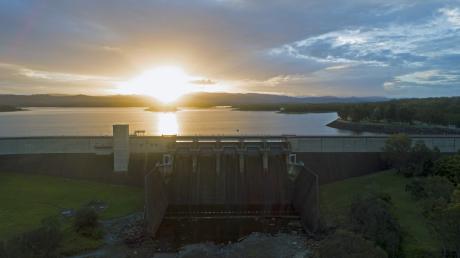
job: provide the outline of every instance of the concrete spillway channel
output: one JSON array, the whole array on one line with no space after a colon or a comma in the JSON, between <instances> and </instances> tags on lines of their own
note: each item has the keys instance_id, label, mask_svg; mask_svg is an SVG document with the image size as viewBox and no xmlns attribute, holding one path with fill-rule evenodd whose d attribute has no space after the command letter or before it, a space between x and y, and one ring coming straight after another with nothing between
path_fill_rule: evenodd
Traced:
<instances>
[{"instance_id":1,"label":"concrete spillway channel","mask_svg":"<svg viewBox=\"0 0 460 258\"><path fill-rule=\"evenodd\" d=\"M308 231L315 231L318 223L319 212L318 203L318 177L311 171L299 164L294 163L289 160L289 145L285 142L269 143L265 142L253 143L241 143L233 144L204 144L194 143L193 147L186 144L177 144L162 164L158 164L145 178L145 218L149 233L155 235L164 217L223 217L234 218L250 216L295 217L300 217L304 229Z\"/></svg>"}]
</instances>

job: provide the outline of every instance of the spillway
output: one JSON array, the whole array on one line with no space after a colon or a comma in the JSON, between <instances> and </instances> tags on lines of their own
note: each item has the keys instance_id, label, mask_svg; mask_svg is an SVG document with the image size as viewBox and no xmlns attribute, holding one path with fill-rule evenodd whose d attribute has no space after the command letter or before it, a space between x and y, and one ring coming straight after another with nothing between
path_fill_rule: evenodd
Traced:
<instances>
[{"instance_id":1,"label":"spillway","mask_svg":"<svg viewBox=\"0 0 460 258\"><path fill-rule=\"evenodd\" d=\"M306 230L313 230L317 227L318 213L318 178L313 172L308 170L301 165L289 160L289 144L285 141L277 141L271 142L263 140L250 142L238 141L233 143L211 142L201 143L198 139L191 143L175 143L170 152L164 156L162 164L158 164L145 178L146 203L145 208L145 218L150 232L154 235L164 217L202 217L213 218L217 217L266 216L284 217L289 216L300 216Z\"/></svg>"}]
</instances>

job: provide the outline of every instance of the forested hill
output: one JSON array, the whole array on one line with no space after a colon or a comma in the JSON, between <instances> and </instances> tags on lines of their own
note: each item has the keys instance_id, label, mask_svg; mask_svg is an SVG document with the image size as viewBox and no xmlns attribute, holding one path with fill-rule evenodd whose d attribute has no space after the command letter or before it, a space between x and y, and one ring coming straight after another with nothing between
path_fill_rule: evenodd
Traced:
<instances>
[{"instance_id":1,"label":"forested hill","mask_svg":"<svg viewBox=\"0 0 460 258\"><path fill-rule=\"evenodd\" d=\"M386 101L390 99L383 97L346 97L326 96L304 97L298 97L282 95L247 93L211 93L202 92L185 95L181 98L178 105L185 106L196 106L194 107L204 106L256 106L268 108L272 108L284 104L307 104L342 103L354 103L377 102Z\"/></svg>"},{"instance_id":2,"label":"forested hill","mask_svg":"<svg viewBox=\"0 0 460 258\"><path fill-rule=\"evenodd\" d=\"M0 104L4 105L24 107L145 107L153 105L155 102L152 97L136 96L126 96L122 95L104 96L71 95L56 95L44 94L42 95L0 95Z\"/></svg>"},{"instance_id":3,"label":"forested hill","mask_svg":"<svg viewBox=\"0 0 460 258\"><path fill-rule=\"evenodd\" d=\"M381 97L334 97L330 96L320 97L298 97L264 94L256 94L250 93L246 94L224 93L192 93L184 96L171 105L183 107L201 107L224 106L284 103L282 104L305 103L355 103L381 101L388 99ZM77 95L61 95L44 94L40 95L0 95L0 104L5 105L25 107L153 107L161 105L159 101L152 97L137 95L121 95L99 96Z\"/></svg>"},{"instance_id":4,"label":"forested hill","mask_svg":"<svg viewBox=\"0 0 460 258\"><path fill-rule=\"evenodd\" d=\"M394 100L380 103L371 103L348 105L342 106L338 113L341 119L357 122L360 121L391 122L412 123L419 122L437 125L455 125L456 127L460 127L460 97L443 97L441 98L409 99Z\"/></svg>"}]
</instances>

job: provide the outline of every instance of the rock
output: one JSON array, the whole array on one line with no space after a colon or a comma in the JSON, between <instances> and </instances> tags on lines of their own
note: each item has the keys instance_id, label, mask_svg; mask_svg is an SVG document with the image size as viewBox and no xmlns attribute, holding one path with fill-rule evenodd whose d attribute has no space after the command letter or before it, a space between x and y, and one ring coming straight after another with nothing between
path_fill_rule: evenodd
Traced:
<instances>
[{"instance_id":1,"label":"rock","mask_svg":"<svg viewBox=\"0 0 460 258\"><path fill-rule=\"evenodd\" d=\"M61 215L65 217L74 217L76 212L75 211L74 209L65 209L61 210Z\"/></svg>"}]
</instances>

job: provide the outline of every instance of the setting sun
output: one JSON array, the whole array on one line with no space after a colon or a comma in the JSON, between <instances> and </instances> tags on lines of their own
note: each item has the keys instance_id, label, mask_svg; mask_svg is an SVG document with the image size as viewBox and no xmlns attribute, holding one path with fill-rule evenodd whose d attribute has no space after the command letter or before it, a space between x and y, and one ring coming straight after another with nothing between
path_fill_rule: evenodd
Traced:
<instances>
[{"instance_id":1,"label":"setting sun","mask_svg":"<svg viewBox=\"0 0 460 258\"><path fill-rule=\"evenodd\" d=\"M169 103L175 101L181 96L194 90L191 82L194 78L185 73L182 68L175 66L161 66L146 71L134 78L125 82L121 83L120 91L124 93L135 94L139 94L152 96L165 103Z\"/></svg>"}]
</instances>

